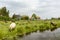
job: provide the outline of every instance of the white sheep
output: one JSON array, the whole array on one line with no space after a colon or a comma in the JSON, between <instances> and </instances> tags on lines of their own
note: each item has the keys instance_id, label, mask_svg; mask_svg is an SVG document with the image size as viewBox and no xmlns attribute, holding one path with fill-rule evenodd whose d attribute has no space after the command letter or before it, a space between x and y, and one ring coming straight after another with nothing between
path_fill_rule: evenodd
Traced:
<instances>
[{"instance_id":1,"label":"white sheep","mask_svg":"<svg viewBox=\"0 0 60 40\"><path fill-rule=\"evenodd\" d=\"M9 30L10 31L14 30L16 26L16 25L13 21L10 25Z\"/></svg>"}]
</instances>

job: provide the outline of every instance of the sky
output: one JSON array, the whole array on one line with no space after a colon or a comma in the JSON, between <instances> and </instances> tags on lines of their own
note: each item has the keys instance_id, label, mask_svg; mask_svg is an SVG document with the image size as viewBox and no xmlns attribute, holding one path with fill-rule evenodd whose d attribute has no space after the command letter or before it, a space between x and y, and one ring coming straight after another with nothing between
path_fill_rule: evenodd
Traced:
<instances>
[{"instance_id":1,"label":"sky","mask_svg":"<svg viewBox=\"0 0 60 40\"><path fill-rule=\"evenodd\" d=\"M39 16L43 19L49 18L48 19L52 17L56 17L56 18L60 17L60 0L0 0L0 8L6 6L7 8L10 12L9 16L10 15L11 17L14 13L17 14L22 15L26 15L30 16L34 13L38 16Z\"/></svg>"}]
</instances>

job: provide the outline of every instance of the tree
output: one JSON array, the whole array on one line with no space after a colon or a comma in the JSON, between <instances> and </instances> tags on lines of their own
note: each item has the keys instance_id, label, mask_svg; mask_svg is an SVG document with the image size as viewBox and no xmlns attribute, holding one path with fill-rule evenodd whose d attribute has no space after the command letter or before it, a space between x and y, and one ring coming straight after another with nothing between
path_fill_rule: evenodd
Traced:
<instances>
[{"instance_id":1,"label":"tree","mask_svg":"<svg viewBox=\"0 0 60 40\"><path fill-rule=\"evenodd\" d=\"M6 7L2 7L0 10L0 17L1 15L4 16L9 17L9 10L6 9Z\"/></svg>"},{"instance_id":2,"label":"tree","mask_svg":"<svg viewBox=\"0 0 60 40\"><path fill-rule=\"evenodd\" d=\"M0 20L7 21L11 20L11 18L9 18L9 9L8 11L6 7L2 7L1 9L0 7Z\"/></svg>"},{"instance_id":3,"label":"tree","mask_svg":"<svg viewBox=\"0 0 60 40\"><path fill-rule=\"evenodd\" d=\"M33 13L30 19L31 20L36 20L37 18L36 14Z\"/></svg>"},{"instance_id":4,"label":"tree","mask_svg":"<svg viewBox=\"0 0 60 40\"><path fill-rule=\"evenodd\" d=\"M60 16L59 18L56 19L60 20Z\"/></svg>"},{"instance_id":5,"label":"tree","mask_svg":"<svg viewBox=\"0 0 60 40\"><path fill-rule=\"evenodd\" d=\"M33 12L32 17L35 19L37 19L36 13L35 15Z\"/></svg>"},{"instance_id":6,"label":"tree","mask_svg":"<svg viewBox=\"0 0 60 40\"><path fill-rule=\"evenodd\" d=\"M58 18L53 18L52 16L51 20L56 20Z\"/></svg>"},{"instance_id":7,"label":"tree","mask_svg":"<svg viewBox=\"0 0 60 40\"><path fill-rule=\"evenodd\" d=\"M16 18L15 13L12 18L13 19L15 19Z\"/></svg>"},{"instance_id":8,"label":"tree","mask_svg":"<svg viewBox=\"0 0 60 40\"><path fill-rule=\"evenodd\" d=\"M24 15L24 16L21 17L22 20L29 20L29 16Z\"/></svg>"},{"instance_id":9,"label":"tree","mask_svg":"<svg viewBox=\"0 0 60 40\"><path fill-rule=\"evenodd\" d=\"M30 19L31 20L40 20L40 17L33 13Z\"/></svg>"}]
</instances>

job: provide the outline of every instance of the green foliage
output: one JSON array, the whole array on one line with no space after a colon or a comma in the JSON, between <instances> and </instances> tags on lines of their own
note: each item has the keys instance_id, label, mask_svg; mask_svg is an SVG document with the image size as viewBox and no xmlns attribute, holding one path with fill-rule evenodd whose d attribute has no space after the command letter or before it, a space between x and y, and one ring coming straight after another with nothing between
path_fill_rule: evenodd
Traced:
<instances>
[{"instance_id":1,"label":"green foliage","mask_svg":"<svg viewBox=\"0 0 60 40\"><path fill-rule=\"evenodd\" d=\"M57 19L60 20L60 17Z\"/></svg>"},{"instance_id":2,"label":"green foliage","mask_svg":"<svg viewBox=\"0 0 60 40\"><path fill-rule=\"evenodd\" d=\"M57 26L56 27L52 25L50 25L50 21L46 20L48 21L39 20L41 21L31 21L29 22L25 20L19 20L21 21L16 21L16 26L15 30L14 30L11 32L9 32L9 26L11 22L9 21L6 23L2 21L0 21L0 39L8 38L6 39L9 40L9 39L13 40L13 38L19 36L23 36L27 34L29 34L33 32L37 32L39 30L41 32L45 32L43 31L49 30L53 31L58 28L59 28L60 24L60 20L51 20L57 24Z\"/></svg>"},{"instance_id":3,"label":"green foliage","mask_svg":"<svg viewBox=\"0 0 60 40\"><path fill-rule=\"evenodd\" d=\"M16 18L15 13L12 18L13 19L15 19Z\"/></svg>"},{"instance_id":4,"label":"green foliage","mask_svg":"<svg viewBox=\"0 0 60 40\"><path fill-rule=\"evenodd\" d=\"M32 14L31 20L32 19L33 20L37 19L37 18L36 14Z\"/></svg>"},{"instance_id":5,"label":"green foliage","mask_svg":"<svg viewBox=\"0 0 60 40\"><path fill-rule=\"evenodd\" d=\"M1 9L0 7L0 22L2 20L6 21L9 20L7 21L11 20L9 17L9 9L8 11L6 7L2 7Z\"/></svg>"},{"instance_id":6,"label":"green foliage","mask_svg":"<svg viewBox=\"0 0 60 40\"><path fill-rule=\"evenodd\" d=\"M0 10L0 16L5 16L9 17L9 10L7 11L6 7L2 7Z\"/></svg>"},{"instance_id":7,"label":"green foliage","mask_svg":"<svg viewBox=\"0 0 60 40\"><path fill-rule=\"evenodd\" d=\"M14 14L12 18L9 18L9 9L8 11L6 7L2 7L1 9L0 7L0 20L4 20L4 21L8 20L8 21L13 19L16 20L16 21L21 19L22 20L29 20L30 19L29 16L25 15L24 16L16 15ZM33 13L31 18L32 20L39 19L41 18L39 17L37 17L36 14Z\"/></svg>"},{"instance_id":8,"label":"green foliage","mask_svg":"<svg viewBox=\"0 0 60 40\"><path fill-rule=\"evenodd\" d=\"M22 15L21 20L29 20L29 16L23 16Z\"/></svg>"},{"instance_id":9,"label":"green foliage","mask_svg":"<svg viewBox=\"0 0 60 40\"><path fill-rule=\"evenodd\" d=\"M51 20L57 20L57 18L51 18Z\"/></svg>"},{"instance_id":10,"label":"green foliage","mask_svg":"<svg viewBox=\"0 0 60 40\"><path fill-rule=\"evenodd\" d=\"M40 20L40 17L33 13L30 19L33 20Z\"/></svg>"},{"instance_id":11,"label":"green foliage","mask_svg":"<svg viewBox=\"0 0 60 40\"><path fill-rule=\"evenodd\" d=\"M36 14L32 14L32 18L33 16L36 20L36 17L37 19Z\"/></svg>"},{"instance_id":12,"label":"green foliage","mask_svg":"<svg viewBox=\"0 0 60 40\"><path fill-rule=\"evenodd\" d=\"M29 32L27 33L31 32L31 27L29 26L27 26L25 27L26 33Z\"/></svg>"},{"instance_id":13,"label":"green foliage","mask_svg":"<svg viewBox=\"0 0 60 40\"><path fill-rule=\"evenodd\" d=\"M24 27L18 27L17 30L17 35L24 35L25 33L25 31Z\"/></svg>"},{"instance_id":14,"label":"green foliage","mask_svg":"<svg viewBox=\"0 0 60 40\"><path fill-rule=\"evenodd\" d=\"M40 24L39 29L40 32L42 32L46 30L46 26L45 28L44 24Z\"/></svg>"},{"instance_id":15,"label":"green foliage","mask_svg":"<svg viewBox=\"0 0 60 40\"><path fill-rule=\"evenodd\" d=\"M4 16L0 16L0 21L10 21L11 19L11 18Z\"/></svg>"}]
</instances>

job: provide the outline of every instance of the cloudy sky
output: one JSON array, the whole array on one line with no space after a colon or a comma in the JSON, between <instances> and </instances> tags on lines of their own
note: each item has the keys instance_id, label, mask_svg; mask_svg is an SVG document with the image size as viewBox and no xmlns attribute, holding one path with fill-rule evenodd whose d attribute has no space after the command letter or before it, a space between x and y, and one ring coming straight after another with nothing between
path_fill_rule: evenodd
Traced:
<instances>
[{"instance_id":1,"label":"cloudy sky","mask_svg":"<svg viewBox=\"0 0 60 40\"><path fill-rule=\"evenodd\" d=\"M7 8L10 12L10 16L14 14L13 13L19 14L22 15L26 15L31 16L33 14L31 13L36 13L36 15L37 15L44 19L47 18L56 17L60 17L60 0L0 0L0 7L2 7L6 6Z\"/></svg>"}]
</instances>

